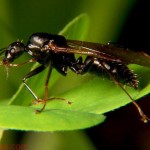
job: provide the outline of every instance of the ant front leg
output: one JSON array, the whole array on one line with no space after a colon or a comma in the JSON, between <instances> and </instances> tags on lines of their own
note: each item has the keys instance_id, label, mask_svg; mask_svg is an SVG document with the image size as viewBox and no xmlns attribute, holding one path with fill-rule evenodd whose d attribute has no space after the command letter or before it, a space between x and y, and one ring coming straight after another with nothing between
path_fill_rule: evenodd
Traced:
<instances>
[{"instance_id":1,"label":"ant front leg","mask_svg":"<svg viewBox=\"0 0 150 150\"><path fill-rule=\"evenodd\" d=\"M50 98L48 98L48 85L49 81L52 71L52 66L50 62L49 67L48 73L44 87L45 89L44 99L41 99L36 96L36 95L27 84L25 81L27 81L25 80L43 71L46 67L45 65L42 65L30 72L23 78L23 82L26 87L35 99L37 103L42 103L44 104L42 108L40 110L36 110L36 113L38 113L42 112L45 108L46 104L48 100L62 100L66 101L66 99L54 97ZM68 104L71 104L71 102L67 101Z\"/></svg>"},{"instance_id":2,"label":"ant front leg","mask_svg":"<svg viewBox=\"0 0 150 150\"><path fill-rule=\"evenodd\" d=\"M31 59L29 60L28 60L22 63L17 64L6 62L8 63L4 63L3 60L1 64L0 62L0 66L3 66L1 65L8 67L19 67L28 63L36 62L36 60L35 59Z\"/></svg>"},{"instance_id":3,"label":"ant front leg","mask_svg":"<svg viewBox=\"0 0 150 150\"><path fill-rule=\"evenodd\" d=\"M48 74L46 80L44 88L45 86L45 92L44 99L41 99L36 96L36 95L27 84L25 81L27 81L25 80L43 71L46 67L45 65L42 65L30 72L23 78L23 82L26 87L30 92L35 99L37 103L41 103L40 102L44 103L43 107L39 110L36 110L36 113L42 112L45 108L47 100L52 100L48 98L48 85L50 77L52 70L52 66L50 62Z\"/></svg>"},{"instance_id":4,"label":"ant front leg","mask_svg":"<svg viewBox=\"0 0 150 150\"><path fill-rule=\"evenodd\" d=\"M26 75L25 76L22 81L23 81L24 84L29 91L35 99L37 101L39 101L39 99L36 95L27 84L25 81L27 81L25 80L43 71L46 67L45 65L42 65L37 68L33 70Z\"/></svg>"},{"instance_id":5,"label":"ant front leg","mask_svg":"<svg viewBox=\"0 0 150 150\"><path fill-rule=\"evenodd\" d=\"M0 66L3 65L4 65L6 69L7 77L8 77L9 66L10 67L19 67L24 65L28 63L36 62L36 60L35 59L32 59L28 60L22 63L16 64L10 63L6 63L2 62L0 65Z\"/></svg>"},{"instance_id":6,"label":"ant front leg","mask_svg":"<svg viewBox=\"0 0 150 150\"><path fill-rule=\"evenodd\" d=\"M13 67L19 67L28 63L36 62L36 60L35 59L31 59L29 60L19 64L8 64L8 66Z\"/></svg>"}]
</instances>

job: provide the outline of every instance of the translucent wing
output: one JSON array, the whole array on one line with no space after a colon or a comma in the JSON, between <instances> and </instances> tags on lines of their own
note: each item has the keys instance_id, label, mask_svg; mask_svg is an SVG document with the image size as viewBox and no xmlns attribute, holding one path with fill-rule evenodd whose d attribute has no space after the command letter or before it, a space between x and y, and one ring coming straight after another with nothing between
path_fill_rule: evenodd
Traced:
<instances>
[{"instance_id":1,"label":"translucent wing","mask_svg":"<svg viewBox=\"0 0 150 150\"><path fill-rule=\"evenodd\" d=\"M67 40L67 43L70 48L70 52L76 53L83 54L91 55L95 57L99 57L107 60L111 60L117 62L121 62L127 64L136 64L147 67L150 67L150 55L142 51L138 52L130 49L128 48L121 47L114 44L109 43L105 45L101 44L93 43L89 42L79 41ZM69 51L68 49L67 53Z\"/></svg>"}]
</instances>

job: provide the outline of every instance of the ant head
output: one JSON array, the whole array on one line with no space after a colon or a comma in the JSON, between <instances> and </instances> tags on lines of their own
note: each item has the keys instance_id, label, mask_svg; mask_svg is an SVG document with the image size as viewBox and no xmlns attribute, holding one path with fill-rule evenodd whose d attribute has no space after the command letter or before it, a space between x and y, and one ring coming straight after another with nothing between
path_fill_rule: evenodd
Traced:
<instances>
[{"instance_id":1,"label":"ant head","mask_svg":"<svg viewBox=\"0 0 150 150\"><path fill-rule=\"evenodd\" d=\"M4 65L8 65L8 67L10 63L11 63L17 58L24 52L25 48L24 44L21 42L15 42L11 44L6 48L4 48L0 50L0 55L3 53L5 53L5 55L2 61L3 66Z\"/></svg>"}]
</instances>

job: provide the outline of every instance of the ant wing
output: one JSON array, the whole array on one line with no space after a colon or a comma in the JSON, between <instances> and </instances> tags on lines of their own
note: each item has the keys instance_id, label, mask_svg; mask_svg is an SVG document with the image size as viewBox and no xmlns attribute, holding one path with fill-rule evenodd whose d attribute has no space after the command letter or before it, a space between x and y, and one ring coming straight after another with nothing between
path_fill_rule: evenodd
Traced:
<instances>
[{"instance_id":1,"label":"ant wing","mask_svg":"<svg viewBox=\"0 0 150 150\"><path fill-rule=\"evenodd\" d=\"M60 53L58 52L70 53L77 54L86 55L94 57L99 58L106 60L114 61L115 62L121 63L123 62L119 59L118 58L106 53L107 52L102 51L96 47L93 47L85 44L90 44L94 46L95 43L83 42L79 41L67 40L67 46L62 47L56 46L52 50L57 53L57 52ZM107 45L103 45L97 44L100 46L101 46L102 49L105 49L109 46ZM49 48L51 48L50 45Z\"/></svg>"},{"instance_id":2,"label":"ant wing","mask_svg":"<svg viewBox=\"0 0 150 150\"><path fill-rule=\"evenodd\" d=\"M67 44L72 48L77 49L75 53L79 52L77 51L82 51L88 54L89 53L91 52L92 53L91 55L96 57L100 57L101 58L118 62L121 62L127 64L136 64L147 67L150 67L150 55L146 53L143 51L137 51L127 48L122 47L112 43L109 43L105 45L96 43L87 42L83 41L79 41L67 40Z\"/></svg>"},{"instance_id":3,"label":"ant wing","mask_svg":"<svg viewBox=\"0 0 150 150\"><path fill-rule=\"evenodd\" d=\"M67 41L67 46L62 47L54 46L56 47L50 50L52 50L57 53L58 52L71 53L85 55L92 56L98 58L105 59L103 60L108 60L120 63L129 64L136 64L147 67L150 67L150 55L149 55L143 51L136 51L116 45L112 43L109 43L105 45L101 44L94 43L82 41L68 40ZM48 47L51 48L51 46Z\"/></svg>"}]
</instances>

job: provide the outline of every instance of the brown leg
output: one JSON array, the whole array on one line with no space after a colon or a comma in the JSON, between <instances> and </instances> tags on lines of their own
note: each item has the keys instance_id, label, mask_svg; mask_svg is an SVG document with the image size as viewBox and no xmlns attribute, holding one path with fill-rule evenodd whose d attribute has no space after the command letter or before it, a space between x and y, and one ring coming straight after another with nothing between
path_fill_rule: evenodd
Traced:
<instances>
[{"instance_id":1,"label":"brown leg","mask_svg":"<svg viewBox=\"0 0 150 150\"><path fill-rule=\"evenodd\" d=\"M46 104L48 100L60 100L67 101L67 104L71 104L71 102L66 100L67 99L61 98L56 97L48 98L48 85L52 71L52 66L50 63L48 72L44 87L45 89L45 93L43 101L42 99L39 99L38 102L40 102L44 103L43 107L39 110L36 110L36 113L38 113L42 112L45 108Z\"/></svg>"},{"instance_id":2,"label":"brown leg","mask_svg":"<svg viewBox=\"0 0 150 150\"><path fill-rule=\"evenodd\" d=\"M44 87L45 88L45 92L44 99L43 100L39 99L39 102L43 102L44 103L43 107L39 110L36 110L36 113L42 112L45 108L47 101L48 99L49 101L48 96L48 85L49 81L52 71L52 66L50 63L49 68L46 80Z\"/></svg>"},{"instance_id":3,"label":"brown leg","mask_svg":"<svg viewBox=\"0 0 150 150\"><path fill-rule=\"evenodd\" d=\"M117 81L117 80L111 72L107 69L103 63L101 63L102 66L104 70L108 73L115 83L117 85L123 90L130 99L134 105L137 109L139 113L140 117L141 115L141 120L145 123L147 123L149 120L150 122L150 120L144 113L140 107L131 96L125 89L120 82Z\"/></svg>"}]
</instances>

